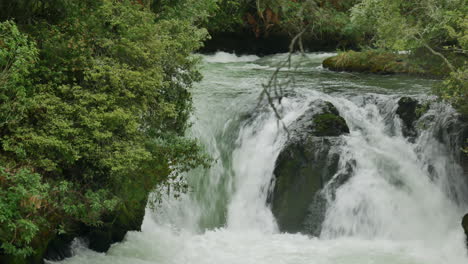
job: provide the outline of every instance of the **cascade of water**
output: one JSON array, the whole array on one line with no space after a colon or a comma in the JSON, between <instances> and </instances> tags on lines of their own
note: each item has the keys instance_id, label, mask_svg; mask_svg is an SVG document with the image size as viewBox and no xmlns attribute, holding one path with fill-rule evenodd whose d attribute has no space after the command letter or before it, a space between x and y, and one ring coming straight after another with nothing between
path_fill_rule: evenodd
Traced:
<instances>
[{"instance_id":1,"label":"cascade of water","mask_svg":"<svg viewBox=\"0 0 468 264\"><path fill-rule=\"evenodd\" d=\"M356 166L350 181L336 190L336 199L332 201L326 215L322 237L331 238L344 235L372 238L404 239L402 240L419 239L440 243L447 233L457 228L461 213L460 206L467 206L453 201L453 197L466 197L466 192L461 188L448 192L444 185L449 182L461 183L461 174L445 172L434 179L427 168L427 160L438 160L437 166L439 171L455 166L451 161L441 156L444 151L443 146L431 136L429 131L424 131L418 140L416 144L412 144L399 133L392 134L389 127L395 127L399 130L399 120L394 116L391 120L386 120L383 115L390 114L373 103L362 106L356 105L346 100L334 100L350 126L351 133L347 140L347 151L342 152L352 157L342 157L356 160ZM397 101L384 97L380 100L390 100L395 107ZM449 111L437 113L441 116L453 114Z\"/></svg>"},{"instance_id":2,"label":"cascade of water","mask_svg":"<svg viewBox=\"0 0 468 264\"><path fill-rule=\"evenodd\" d=\"M329 101L336 106L350 128L350 134L343 137L343 143L340 147L342 170L349 160L354 164L351 178L342 185L329 184L323 191L328 200L320 237L314 238L299 234L281 234L266 201L273 177L275 161L286 141L286 134L269 108L254 109L262 80L274 69L270 64L279 58L238 57L230 54L221 53L208 57L209 63L204 70L206 79L200 86L208 87L195 94L196 117L191 133L199 139L216 161L209 170L196 169L187 176L192 190L178 199L165 196L155 212L147 211L142 232L129 232L125 242L113 246L106 256L91 252L80 247L78 255L63 263L123 263L202 264L206 263L345 264L380 263L397 264L457 264L466 263L462 232L459 227L461 216L468 207L468 194L460 166L454 162L450 133L443 133L445 126L454 120L455 113L452 108L436 103L422 118L424 127L419 128L419 135L413 144L402 136L400 119L395 114L398 99L397 90L390 95L380 91L374 80L363 81L323 70L318 65L324 54L310 55L313 64L306 66L316 71L314 79L299 80L295 96L284 98L280 108L284 124L289 125L306 110L310 102L319 99ZM358 92L337 90L336 86L348 84L347 88L362 87ZM332 92L324 92L306 86L329 87ZM402 80L381 79L397 87ZM420 86L423 81L418 80L414 86ZM368 92L373 89L380 93Z\"/></svg>"}]
</instances>

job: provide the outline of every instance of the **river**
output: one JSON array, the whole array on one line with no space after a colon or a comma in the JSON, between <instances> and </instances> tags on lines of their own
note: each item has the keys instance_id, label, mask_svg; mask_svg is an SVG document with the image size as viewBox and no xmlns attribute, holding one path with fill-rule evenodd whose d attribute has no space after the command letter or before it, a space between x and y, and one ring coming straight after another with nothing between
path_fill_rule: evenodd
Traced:
<instances>
[{"instance_id":1,"label":"river","mask_svg":"<svg viewBox=\"0 0 468 264\"><path fill-rule=\"evenodd\" d=\"M129 232L123 242L114 244L107 254L93 252L77 239L73 246L75 256L59 263L120 264L393 264L457 264L468 263L460 221L468 208L468 193L461 168L454 160L449 135L443 132L456 115L452 108L440 103L432 103L430 109L423 117L425 127L414 141L409 141L401 134L401 121L394 115L398 99L403 96L410 96L425 101L433 99L430 95L434 80L397 75L391 76L331 72L321 67L322 60L334 54L328 53L311 53L293 56L294 70L283 69L279 75L292 77L291 85L285 90L281 105L277 105L284 124L289 125L306 110L311 101L320 99L332 102L346 121L351 133L343 137L345 142L340 149L341 161L352 160L356 163L351 179L336 189L334 197L329 202L319 236L281 233L266 202L276 160L286 139L286 133L268 105L257 101L263 85L275 70L275 65L286 58L286 53L259 58L255 56L239 56L221 52L204 56L201 70L205 78L192 89L195 109L189 136L197 138L214 159L211 169L197 169L185 175L191 190L176 199L163 195L155 211L147 209L141 232Z\"/></svg>"}]
</instances>

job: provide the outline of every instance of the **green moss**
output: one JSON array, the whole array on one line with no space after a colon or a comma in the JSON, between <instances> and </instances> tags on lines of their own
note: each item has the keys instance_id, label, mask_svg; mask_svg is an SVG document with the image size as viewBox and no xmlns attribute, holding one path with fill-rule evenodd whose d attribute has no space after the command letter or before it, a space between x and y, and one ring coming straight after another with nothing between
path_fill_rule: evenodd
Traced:
<instances>
[{"instance_id":1,"label":"green moss","mask_svg":"<svg viewBox=\"0 0 468 264\"><path fill-rule=\"evenodd\" d=\"M349 133L349 129L344 119L340 116L333 113L325 113L314 116L314 136L338 136L344 133Z\"/></svg>"},{"instance_id":2,"label":"green moss","mask_svg":"<svg viewBox=\"0 0 468 264\"><path fill-rule=\"evenodd\" d=\"M424 75L428 72L414 63L411 62L408 55L389 52L375 51L364 51L360 52L352 51L347 51L326 59L323 63L323 66L331 70L339 71L362 72L385 74L409 74Z\"/></svg>"},{"instance_id":3,"label":"green moss","mask_svg":"<svg viewBox=\"0 0 468 264\"><path fill-rule=\"evenodd\" d=\"M431 102L426 102L422 104L419 104L416 108L416 115L417 119L418 119L424 115L430 108Z\"/></svg>"}]
</instances>

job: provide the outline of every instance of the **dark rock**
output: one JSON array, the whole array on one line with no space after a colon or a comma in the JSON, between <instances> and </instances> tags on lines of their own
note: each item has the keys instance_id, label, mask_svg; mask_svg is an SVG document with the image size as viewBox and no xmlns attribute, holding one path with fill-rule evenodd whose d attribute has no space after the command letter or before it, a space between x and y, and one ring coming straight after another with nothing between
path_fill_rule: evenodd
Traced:
<instances>
[{"instance_id":1,"label":"dark rock","mask_svg":"<svg viewBox=\"0 0 468 264\"><path fill-rule=\"evenodd\" d=\"M112 244L122 241L128 231L140 231L144 216L147 200L146 194L140 192L139 195L127 201L116 211L107 215L103 219L103 224L99 226L89 226L81 225L73 227L75 230L66 235L60 235L55 237L48 243L43 243L47 246L42 253L38 255L40 259L44 258L48 260L58 261L72 256L71 243L75 237L80 237L88 242L88 247L93 250L99 252L106 252Z\"/></svg>"},{"instance_id":2,"label":"dark rock","mask_svg":"<svg viewBox=\"0 0 468 264\"><path fill-rule=\"evenodd\" d=\"M211 38L206 40L203 48L201 48L200 52L205 53L211 53L219 51L232 52L238 54L247 54L268 55L280 53L289 52L289 48L291 41L291 37L288 32L275 31L271 32L267 35L260 36L256 36L249 27L244 29L240 29L235 32L210 32ZM342 48L347 47L353 47L353 44L349 43L343 43L343 39L336 38L339 36L331 36L327 39L317 39L315 35L303 35L302 41L305 50L312 51L335 51L338 45Z\"/></svg>"},{"instance_id":3,"label":"dark rock","mask_svg":"<svg viewBox=\"0 0 468 264\"><path fill-rule=\"evenodd\" d=\"M348 133L349 129L345 121L339 114L337 110L331 103L318 100L313 102L311 108L300 117L296 121L291 127L291 137L277 158L274 171L275 179L275 184L269 200L274 215L281 231L286 232L299 232L316 233L323 219L325 201L319 195L320 191L337 172L340 158L339 149L343 142L339 136Z\"/></svg>"},{"instance_id":4,"label":"dark rock","mask_svg":"<svg viewBox=\"0 0 468 264\"><path fill-rule=\"evenodd\" d=\"M462 227L464 230L466 240L466 244L468 248L468 214L466 214L463 218L461 223Z\"/></svg>"},{"instance_id":5,"label":"dark rock","mask_svg":"<svg viewBox=\"0 0 468 264\"><path fill-rule=\"evenodd\" d=\"M98 252L106 252L110 247L114 243L122 241L128 231L140 231L144 216L147 200L145 199L133 205L129 205L125 206L115 214L107 216L102 226L90 228L89 232L87 233L85 237L89 242L89 248Z\"/></svg>"},{"instance_id":6,"label":"dark rock","mask_svg":"<svg viewBox=\"0 0 468 264\"><path fill-rule=\"evenodd\" d=\"M272 197L272 211L275 216L281 231L292 232L299 232L304 230L303 223L306 217L309 206L315 198L317 192L322 189L325 184L337 171L339 156L337 153L329 154L331 146L338 142L325 138L311 137L304 141L298 141L288 144L278 157L274 173L276 181Z\"/></svg>"},{"instance_id":7,"label":"dark rock","mask_svg":"<svg viewBox=\"0 0 468 264\"><path fill-rule=\"evenodd\" d=\"M201 52L210 53L219 51L232 52L238 54L249 54L266 55L287 52L289 49L290 38L288 35L280 34L274 34L269 36L268 38L264 37L257 37L249 31L245 32L233 33L212 33L211 38L205 42Z\"/></svg>"},{"instance_id":8,"label":"dark rock","mask_svg":"<svg viewBox=\"0 0 468 264\"><path fill-rule=\"evenodd\" d=\"M348 163L346 163L345 167L334 175L330 175L327 180L327 190L326 192L322 190L316 193L312 202L308 207L307 214L303 222L304 228L303 232L316 236L320 236L322 224L325 219L325 216L328 203L328 198L335 199L335 193L336 189L343 185L350 177L352 174L353 168L356 166L355 161L351 161ZM333 181L329 181L331 176L333 176ZM327 197L328 194L331 197Z\"/></svg>"},{"instance_id":9,"label":"dark rock","mask_svg":"<svg viewBox=\"0 0 468 264\"><path fill-rule=\"evenodd\" d=\"M404 136L413 139L418 135L415 125L415 122L420 118L425 111L427 111L427 105L426 107L420 104L418 100L408 97L402 97L398 102L398 107L396 113L402 121L402 131Z\"/></svg>"},{"instance_id":10,"label":"dark rock","mask_svg":"<svg viewBox=\"0 0 468 264\"><path fill-rule=\"evenodd\" d=\"M73 236L67 235L59 235L50 241L47 247L44 257L45 259L53 261L59 261L72 256L72 253L71 244L74 238Z\"/></svg>"}]
</instances>

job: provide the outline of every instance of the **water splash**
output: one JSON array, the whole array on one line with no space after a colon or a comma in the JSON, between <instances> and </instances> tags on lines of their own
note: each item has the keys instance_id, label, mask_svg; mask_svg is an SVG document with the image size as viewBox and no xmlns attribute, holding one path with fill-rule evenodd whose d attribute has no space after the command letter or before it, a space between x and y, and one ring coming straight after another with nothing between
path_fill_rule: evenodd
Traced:
<instances>
[{"instance_id":1,"label":"water splash","mask_svg":"<svg viewBox=\"0 0 468 264\"><path fill-rule=\"evenodd\" d=\"M286 140L285 134L268 108L255 109L262 82L271 72L258 66L253 74L250 67L231 67L238 64L275 65L282 55L259 59L255 56L239 57L232 54L219 53L205 58L204 72L205 78L194 95L196 113L191 134L200 140L217 161L209 170L198 169L191 172L188 178L192 190L177 200L166 196L156 212L147 211L141 232L129 232L124 242L113 245L107 254L95 253L80 246L76 256L61 263L119 264L136 263L181 264L238 263L309 264L438 264L442 263L455 264L467 263L463 232L459 227L461 216L467 209L468 194L460 166L455 162L453 136L445 127L454 122L455 114L451 108L440 104L434 104L421 120L425 120L414 144L402 137L400 121L395 113L398 98L407 92L424 94L431 81L381 76L377 77L362 75L358 78L338 73L332 73L318 67L323 54L309 54L314 59L307 74L298 74L294 95L284 99L281 111L285 123L289 124L305 111L312 100L320 99L332 102L349 124L351 133L343 138L340 164L344 167L347 161L354 160L353 176L343 185L330 185L323 191L328 194L326 213L320 238L297 234L279 233L266 201L272 177L275 160Z\"/></svg>"}]
</instances>

